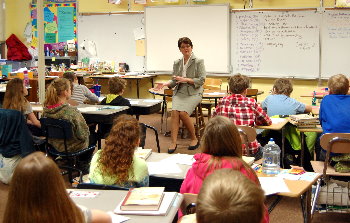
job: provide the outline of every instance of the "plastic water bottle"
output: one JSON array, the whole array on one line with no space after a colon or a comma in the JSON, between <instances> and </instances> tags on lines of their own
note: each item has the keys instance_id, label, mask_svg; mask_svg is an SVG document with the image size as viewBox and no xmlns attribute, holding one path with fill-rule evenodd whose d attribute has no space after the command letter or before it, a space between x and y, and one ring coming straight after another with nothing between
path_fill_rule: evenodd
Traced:
<instances>
[{"instance_id":1,"label":"plastic water bottle","mask_svg":"<svg viewBox=\"0 0 350 223\"><path fill-rule=\"evenodd\" d=\"M270 141L264 146L263 150L263 154L262 169L263 173L270 175L274 175L279 173L280 169L280 155L281 151L278 145L274 142L273 138L270 138Z\"/></svg>"},{"instance_id":2,"label":"plastic water bottle","mask_svg":"<svg viewBox=\"0 0 350 223\"><path fill-rule=\"evenodd\" d=\"M312 104L312 106L316 106L316 91L313 91Z\"/></svg>"}]
</instances>

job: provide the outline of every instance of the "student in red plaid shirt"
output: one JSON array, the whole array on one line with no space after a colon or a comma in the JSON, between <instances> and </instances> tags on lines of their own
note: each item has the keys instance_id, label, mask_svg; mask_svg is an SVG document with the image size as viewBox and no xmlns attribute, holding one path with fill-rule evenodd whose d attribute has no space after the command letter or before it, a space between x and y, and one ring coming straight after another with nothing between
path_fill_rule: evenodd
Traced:
<instances>
[{"instance_id":1,"label":"student in red plaid shirt","mask_svg":"<svg viewBox=\"0 0 350 223\"><path fill-rule=\"evenodd\" d=\"M238 74L230 77L229 80L229 90L231 94L230 96L227 96L221 99L214 111L213 116L225 116L232 120L235 125L242 125L254 127L255 126L262 126L271 125L272 121L254 99L246 97L247 90L250 85L250 78L244 75ZM256 139L255 141L250 143L249 146L250 154L255 154L259 151L260 145ZM244 148L243 153L246 156L246 152Z\"/></svg>"}]
</instances>

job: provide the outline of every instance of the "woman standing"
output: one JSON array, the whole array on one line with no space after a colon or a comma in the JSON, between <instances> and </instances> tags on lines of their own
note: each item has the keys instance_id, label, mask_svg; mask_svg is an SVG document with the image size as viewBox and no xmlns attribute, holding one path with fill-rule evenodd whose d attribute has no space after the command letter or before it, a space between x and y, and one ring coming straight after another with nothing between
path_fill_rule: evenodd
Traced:
<instances>
[{"instance_id":1,"label":"woman standing","mask_svg":"<svg viewBox=\"0 0 350 223\"><path fill-rule=\"evenodd\" d=\"M194 126L190 118L190 116L196 107L202 100L203 88L204 80L205 82L206 73L203 59L199 59L192 53L193 47L192 41L187 37L183 37L178 40L178 46L180 51L183 55L183 58L176 60L173 66L173 76L172 80L162 85L170 88L174 88L171 121L171 144L168 150L168 153L173 153L177 147L177 138L179 127L179 121L181 120L189 131L191 140L188 150L196 150L199 146L199 140L196 138Z\"/></svg>"}]
</instances>

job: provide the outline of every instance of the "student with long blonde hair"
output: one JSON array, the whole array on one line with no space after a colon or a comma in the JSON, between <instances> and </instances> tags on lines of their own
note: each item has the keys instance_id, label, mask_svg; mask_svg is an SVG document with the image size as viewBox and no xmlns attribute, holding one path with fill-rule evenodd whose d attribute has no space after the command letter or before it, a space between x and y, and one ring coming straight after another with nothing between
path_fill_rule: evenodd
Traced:
<instances>
[{"instance_id":1,"label":"student with long blonde hair","mask_svg":"<svg viewBox=\"0 0 350 223\"><path fill-rule=\"evenodd\" d=\"M214 171L218 169L228 168L239 171L254 183L260 186L259 181L253 169L246 163L242 159L242 144L240 135L238 129L229 118L221 116L217 116L209 120L204 131L201 144L202 153L195 154L194 157L195 161L187 173L180 190L181 193L191 193L198 194L202 186L204 179ZM266 210L264 221L262 222L268 222L269 217Z\"/></svg>"},{"instance_id":2,"label":"student with long blonde hair","mask_svg":"<svg viewBox=\"0 0 350 223\"><path fill-rule=\"evenodd\" d=\"M68 79L63 78L57 79L53 80L47 89L45 103L44 101L43 117L47 117L57 119L64 119L72 123L73 133L73 138L67 141L68 151L78 151L85 148L89 145L89 129L82 114L76 108L69 105L68 101L71 95L71 85ZM64 146L63 139L50 139L49 142L52 145L59 151L64 151Z\"/></svg>"},{"instance_id":3,"label":"student with long blonde hair","mask_svg":"<svg viewBox=\"0 0 350 223\"><path fill-rule=\"evenodd\" d=\"M15 78L13 79L12 79L7 83L6 90L3 103L2 108L7 109L12 109L17 110L22 112L28 125L30 129L34 129L30 126L34 126L40 129L41 127L40 121L37 118L33 112L32 108L29 102L29 101L24 97L28 95L28 91L24 84L23 80L19 78Z\"/></svg>"},{"instance_id":4,"label":"student with long blonde hair","mask_svg":"<svg viewBox=\"0 0 350 223\"><path fill-rule=\"evenodd\" d=\"M10 190L8 195L8 199L4 215L4 222L9 223L17 223L42 222L59 223L63 222L68 223L85 223L90 222L111 223L111 217L106 213L96 210L90 210L84 207L77 206L70 198L66 190L64 181L56 164L44 154L40 152L36 152L22 159L15 170L10 186Z\"/></svg>"},{"instance_id":5,"label":"student with long blonde hair","mask_svg":"<svg viewBox=\"0 0 350 223\"><path fill-rule=\"evenodd\" d=\"M121 115L116 120L106 140L105 147L101 150L97 151L94 155L91 162L89 178L92 183L114 185L127 188L131 187L148 186L149 182L148 168L145 160L139 158L134 155L135 148L139 145L140 139L140 130L138 121L130 115Z\"/></svg>"}]
</instances>

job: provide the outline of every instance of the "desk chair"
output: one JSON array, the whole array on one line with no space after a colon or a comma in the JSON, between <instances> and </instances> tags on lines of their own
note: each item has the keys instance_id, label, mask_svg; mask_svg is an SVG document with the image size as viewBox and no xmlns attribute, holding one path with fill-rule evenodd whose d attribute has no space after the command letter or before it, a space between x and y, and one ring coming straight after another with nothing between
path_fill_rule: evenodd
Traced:
<instances>
[{"instance_id":1,"label":"desk chair","mask_svg":"<svg viewBox=\"0 0 350 223\"><path fill-rule=\"evenodd\" d=\"M245 96L250 97L255 99L255 101L257 101L257 97L258 89L252 89L248 88L247 91L247 95Z\"/></svg>"},{"instance_id":2,"label":"desk chair","mask_svg":"<svg viewBox=\"0 0 350 223\"><path fill-rule=\"evenodd\" d=\"M164 89L164 97L163 112L161 122L161 132L163 132L163 128L164 118L163 116L165 116L165 134L167 134L167 124L170 111L168 111L168 103L172 101L173 89Z\"/></svg>"},{"instance_id":3,"label":"desk chair","mask_svg":"<svg viewBox=\"0 0 350 223\"><path fill-rule=\"evenodd\" d=\"M257 134L255 128L248 126L237 126L239 132L241 136L242 142L245 146L247 156L250 156L249 143L253 142L256 138Z\"/></svg>"},{"instance_id":4,"label":"desk chair","mask_svg":"<svg viewBox=\"0 0 350 223\"><path fill-rule=\"evenodd\" d=\"M191 214L195 213L196 210L195 210L198 194L189 193L185 193L183 194L184 198L180 206L180 209L181 211L184 215Z\"/></svg>"},{"instance_id":5,"label":"desk chair","mask_svg":"<svg viewBox=\"0 0 350 223\"><path fill-rule=\"evenodd\" d=\"M314 198L312 202L312 206L311 213L313 214L315 210L316 204L319 196L321 183L322 181L326 184L327 190L326 194L327 202L326 207L326 211L332 210L332 207L334 204L335 197L337 194L334 188L333 191L329 191L328 186L329 186L330 176L334 176L349 177L350 180L350 173L345 173L335 172L335 170L330 164L330 152L337 153L350 153L350 133L329 133L321 136L320 143L322 148L326 150L326 157L325 162L319 161L311 161L311 165L316 173L321 173L322 177L318 180L315 194ZM342 201L341 203L349 209L350 207L350 202L343 203ZM328 204L329 196L333 196L333 203ZM348 192L347 196L349 196L350 182L349 180L347 183L347 188ZM345 208L343 211L348 212ZM337 212L341 211L338 208Z\"/></svg>"},{"instance_id":6,"label":"desk chair","mask_svg":"<svg viewBox=\"0 0 350 223\"><path fill-rule=\"evenodd\" d=\"M221 90L222 81L221 79L213 78L206 78L203 87L204 89L213 90ZM211 117L211 112L213 107L215 107L215 103L213 100L209 99L203 99L201 103L202 108L207 109L208 111L208 121Z\"/></svg>"},{"instance_id":7,"label":"desk chair","mask_svg":"<svg viewBox=\"0 0 350 223\"><path fill-rule=\"evenodd\" d=\"M155 127L142 123L140 123L141 135L140 145L138 145L144 149L146 137L147 128L153 130L156 138L157 147L158 151L158 153L160 153L160 149L158 133L157 129Z\"/></svg>"},{"instance_id":8,"label":"desk chair","mask_svg":"<svg viewBox=\"0 0 350 223\"><path fill-rule=\"evenodd\" d=\"M81 177L82 175L82 170L76 167L77 165L77 160L79 156L85 153L90 152L95 149L96 145L90 145L86 148L78 151L72 152L68 152L67 141L73 137L72 125L69 121L62 119L45 118L40 118L41 126L45 132L46 138L46 142L45 147L47 155L52 155L56 157L61 157L66 160L68 165L60 166L60 168L68 170L62 174L68 174L69 179L71 183L73 182L72 171L77 171ZM50 138L53 139L63 139L64 147L65 149L62 153L57 150L48 142Z\"/></svg>"}]
</instances>

